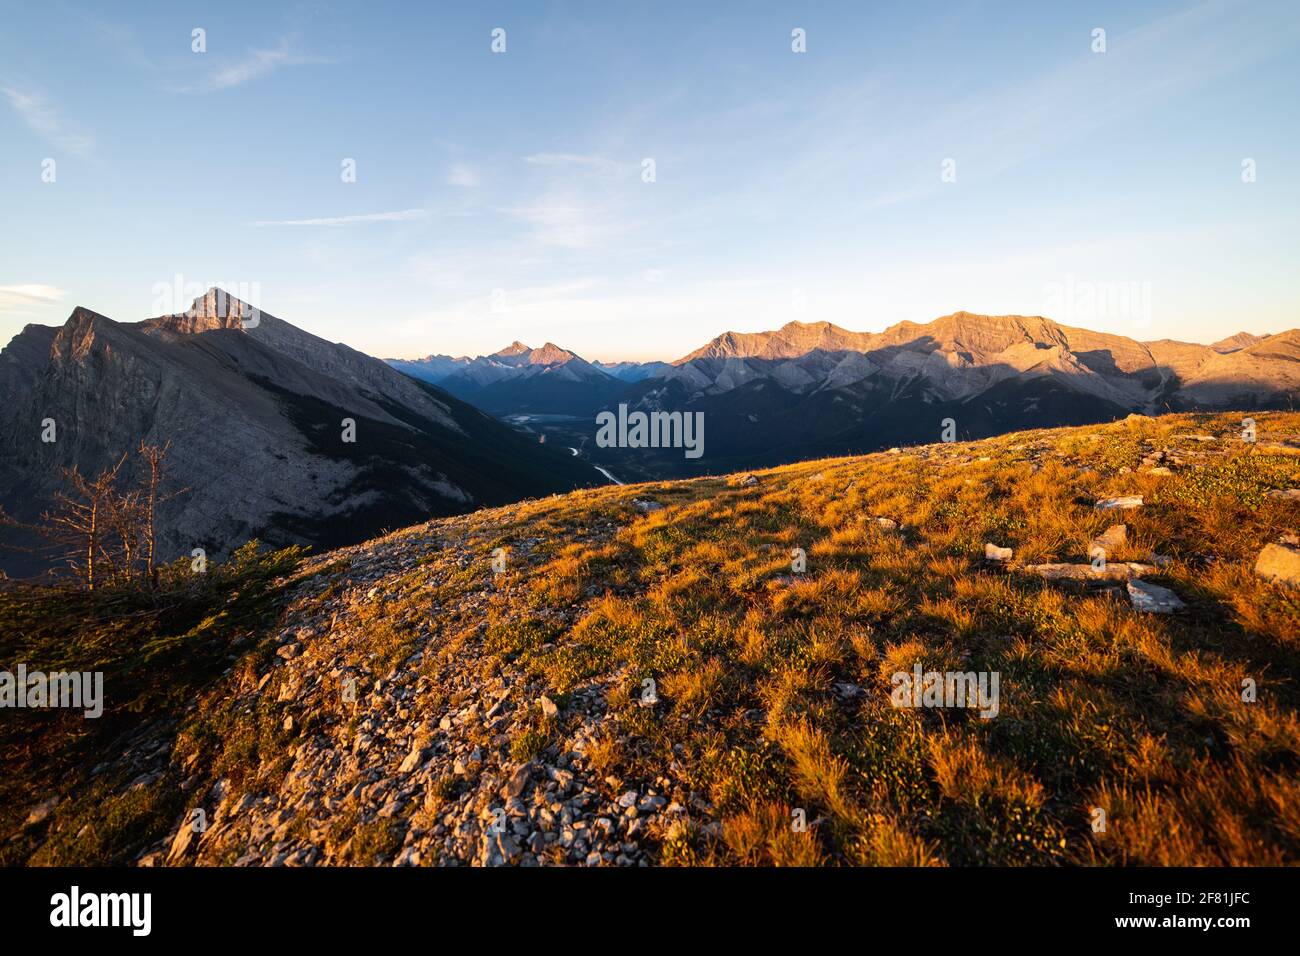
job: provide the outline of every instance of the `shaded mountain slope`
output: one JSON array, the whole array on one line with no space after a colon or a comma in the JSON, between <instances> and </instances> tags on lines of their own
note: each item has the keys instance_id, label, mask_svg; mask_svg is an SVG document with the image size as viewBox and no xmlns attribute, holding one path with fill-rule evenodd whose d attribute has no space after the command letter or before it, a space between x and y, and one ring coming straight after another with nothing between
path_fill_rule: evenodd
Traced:
<instances>
[{"instance_id":1,"label":"shaded mountain slope","mask_svg":"<svg viewBox=\"0 0 1300 956\"><path fill-rule=\"evenodd\" d=\"M265 313L249 328L238 317L243 305L213 292L187 313L127 325L78 307L57 332L29 325L0 355L0 393L11 399L0 412L0 506L22 521L32 521L48 504L66 466L92 475L144 442L172 445L167 461L172 487L190 490L162 506L160 543L167 558L201 547L216 557L256 534L273 543L342 543L433 514L446 514L600 482L590 468L543 447L450 396L354 350L326 342ZM48 558L0 551L0 565L11 574L31 573L47 565ZM57 440L42 442L42 421L55 422ZM7 532L10 544L32 545L32 538ZM352 420L356 441L344 443L345 419Z\"/></svg>"}]
</instances>

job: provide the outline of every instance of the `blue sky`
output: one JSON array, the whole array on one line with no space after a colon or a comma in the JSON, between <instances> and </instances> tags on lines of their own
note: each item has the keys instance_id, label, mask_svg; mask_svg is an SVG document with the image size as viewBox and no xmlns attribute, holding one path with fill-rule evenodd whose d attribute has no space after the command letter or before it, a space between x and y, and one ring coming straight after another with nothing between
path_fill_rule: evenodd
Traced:
<instances>
[{"instance_id":1,"label":"blue sky","mask_svg":"<svg viewBox=\"0 0 1300 956\"><path fill-rule=\"evenodd\" d=\"M4 3L0 5L0 343L31 322L61 324L76 304L128 321L186 306L185 292L218 283L312 332L380 356L487 353L518 339L536 346L548 340L601 360L677 358L720 332L773 329L795 318L868 331L957 311L1034 314L1143 339L1214 340L1239 330L1267 333L1300 326L1300 3L1282 2L912 3L384 3ZM806 53L791 51L793 29L806 31ZM505 53L491 52L493 29L505 29ZM193 29L205 30L206 53L192 52ZM1094 52L1094 28L1105 29L1105 53ZM1254 161L1255 182L1243 182L1242 161ZM355 160L356 182L343 182L346 159Z\"/></svg>"}]
</instances>

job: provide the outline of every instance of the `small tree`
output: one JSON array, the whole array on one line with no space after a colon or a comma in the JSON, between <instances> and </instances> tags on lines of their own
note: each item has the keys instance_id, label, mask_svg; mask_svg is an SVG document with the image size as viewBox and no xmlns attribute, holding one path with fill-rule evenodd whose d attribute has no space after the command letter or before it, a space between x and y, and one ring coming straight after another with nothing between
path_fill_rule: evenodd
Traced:
<instances>
[{"instance_id":1,"label":"small tree","mask_svg":"<svg viewBox=\"0 0 1300 956\"><path fill-rule=\"evenodd\" d=\"M189 489L181 489L160 497L159 492L164 477L165 461L171 443L169 439L162 447L146 444L142 439L138 451L144 459L148 469L143 481L143 530L145 554L145 576L152 587L157 585L156 549L156 518L158 505L183 493Z\"/></svg>"},{"instance_id":2,"label":"small tree","mask_svg":"<svg viewBox=\"0 0 1300 956\"><path fill-rule=\"evenodd\" d=\"M133 577L144 550L144 491L140 488L130 488L123 491L115 488L107 500L106 518L108 534L104 536L101 551L106 572L123 579L129 579Z\"/></svg>"},{"instance_id":3,"label":"small tree","mask_svg":"<svg viewBox=\"0 0 1300 956\"><path fill-rule=\"evenodd\" d=\"M55 493L53 510L42 514L46 536L64 547L69 565L87 590L93 591L100 583L99 569L106 559L111 562L111 557L105 550L106 541L116 525L122 525L116 498L118 475L127 457L124 453L114 466L102 471L93 479L84 478L77 467L61 469L66 487Z\"/></svg>"},{"instance_id":4,"label":"small tree","mask_svg":"<svg viewBox=\"0 0 1300 956\"><path fill-rule=\"evenodd\" d=\"M40 523L28 525L15 520L0 509L0 525L43 537L48 543L44 548L30 548L7 545L8 549L48 554L52 551L64 560L86 590L95 590L114 578L127 581L137 577L156 589L158 578L157 553L157 508L163 503L185 492L188 488L164 494L165 460L171 442L159 447L141 442L137 450L144 463L139 481L134 487L120 488L120 478L128 454L90 480L81 474L77 467L61 469L64 486L54 494L52 508L42 513Z\"/></svg>"}]
</instances>

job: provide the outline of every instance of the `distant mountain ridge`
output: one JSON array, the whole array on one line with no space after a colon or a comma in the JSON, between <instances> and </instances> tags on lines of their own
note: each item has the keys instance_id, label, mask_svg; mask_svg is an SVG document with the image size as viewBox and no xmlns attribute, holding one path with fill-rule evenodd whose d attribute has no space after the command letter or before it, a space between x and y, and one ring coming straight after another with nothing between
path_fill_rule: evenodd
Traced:
<instances>
[{"instance_id":1,"label":"distant mountain ridge","mask_svg":"<svg viewBox=\"0 0 1300 956\"><path fill-rule=\"evenodd\" d=\"M337 545L427 518L603 482L593 469L520 433L435 387L422 383L346 345L330 343L213 289L185 312L125 324L78 306L60 329L30 325L0 353L0 448L0 503L12 516L29 523L49 504L64 466L92 475L141 443L173 443L167 461L173 485L190 492L166 504L161 517L163 553L170 558L200 546L216 558L256 535L272 543ZM0 550L0 568L17 575L39 570L43 562ZM42 421L55 421L56 441L41 441ZM344 419L354 422L354 441L345 440Z\"/></svg>"},{"instance_id":2,"label":"distant mountain ridge","mask_svg":"<svg viewBox=\"0 0 1300 956\"><path fill-rule=\"evenodd\" d=\"M828 323L790 323L771 333L724 333L676 362L659 377L636 383L622 399L635 408L705 412L710 434L708 457L718 456L725 467L744 467L935 440L945 420L952 419L959 438L978 438L1019 429L1103 422L1135 412L1287 408L1300 396L1300 330L1260 338L1243 333L1211 346L1170 341L1142 342L1127 337L1065 326L1041 316L990 316L959 312L925 323L901 322L878 333L856 333ZM665 456L664 464L679 475L686 466Z\"/></svg>"},{"instance_id":3,"label":"distant mountain ridge","mask_svg":"<svg viewBox=\"0 0 1300 956\"><path fill-rule=\"evenodd\" d=\"M897 383L918 382L936 399L966 399L1006 379L1048 376L1075 390L1136 411L1151 411L1167 403L1179 408L1220 407L1234 400L1250 405L1271 401L1300 389L1300 367L1296 366L1295 331L1263 338L1242 333L1211 346L1168 341L1145 343L1123 336L1069 327L1040 316L990 316L959 312L922 324L903 321L879 333L854 333L828 323L790 323L775 332L722 335L674 363L664 379L680 381L691 393L717 394L763 377L797 393L844 387L871 379Z\"/></svg>"},{"instance_id":4,"label":"distant mountain ridge","mask_svg":"<svg viewBox=\"0 0 1300 956\"><path fill-rule=\"evenodd\" d=\"M691 398L717 395L760 381L800 395L870 383L894 392L915 385L933 400L967 400L1007 380L1049 379L1080 394L1133 411L1277 403L1300 389L1295 330L1265 337L1242 332L1208 346L1167 340L1149 342L1062 325L1042 316L992 316L958 312L924 324L904 321L877 333L851 331L829 322L790 322L775 331L750 333L725 332L674 362L595 364L551 343L537 350L517 342L493 355L467 360L436 356L414 362L388 361L496 414L518 411L588 414L621 395L635 398L674 383ZM550 387L557 380L586 387L567 389L559 399ZM609 377L636 387L630 391L611 388Z\"/></svg>"},{"instance_id":5,"label":"distant mountain ridge","mask_svg":"<svg viewBox=\"0 0 1300 956\"><path fill-rule=\"evenodd\" d=\"M670 363L661 361L604 363L593 361L593 365L610 375L623 381L633 382L660 375L669 368Z\"/></svg>"},{"instance_id":6,"label":"distant mountain ridge","mask_svg":"<svg viewBox=\"0 0 1300 956\"><path fill-rule=\"evenodd\" d=\"M417 361L387 360L393 367L433 384L478 407L495 414L531 412L545 414L585 414L595 405L609 400L623 389L625 381L577 355L550 342L537 349L516 341L496 353L462 361L444 356L432 356Z\"/></svg>"},{"instance_id":7,"label":"distant mountain ridge","mask_svg":"<svg viewBox=\"0 0 1300 956\"><path fill-rule=\"evenodd\" d=\"M554 436L577 448L592 432L582 420L622 403L639 410L705 412L708 448L697 469L757 467L828 454L855 453L936 439L942 421L951 417L960 437L983 437L1017 429L1103 422L1135 412L1288 408L1300 394L1300 330L1262 336L1242 332L1210 345L1163 340L1148 342L1061 324L1045 317L957 312L926 323L903 321L878 332L854 332L830 322L792 322L768 332L725 332L674 362L601 366L551 344L537 351L518 343L494 355L476 359L436 379L444 388L495 414L568 415L578 419ZM690 473L680 454L613 451L600 459L617 474L650 477Z\"/></svg>"}]
</instances>

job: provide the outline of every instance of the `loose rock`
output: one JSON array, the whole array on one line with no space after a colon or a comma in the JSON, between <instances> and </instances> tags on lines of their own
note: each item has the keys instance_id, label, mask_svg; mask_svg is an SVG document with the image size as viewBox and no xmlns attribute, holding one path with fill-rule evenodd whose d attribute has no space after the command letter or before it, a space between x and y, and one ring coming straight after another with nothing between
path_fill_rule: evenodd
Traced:
<instances>
[{"instance_id":1,"label":"loose rock","mask_svg":"<svg viewBox=\"0 0 1300 956\"><path fill-rule=\"evenodd\" d=\"M1094 506L1097 510L1129 510L1142 507L1145 502L1142 495L1105 498L1097 501Z\"/></svg>"},{"instance_id":2,"label":"loose rock","mask_svg":"<svg viewBox=\"0 0 1300 956\"><path fill-rule=\"evenodd\" d=\"M1013 553L1013 549L999 546L991 543L986 543L984 550L985 559L992 562L1003 563L1009 561L1012 557Z\"/></svg>"},{"instance_id":3,"label":"loose rock","mask_svg":"<svg viewBox=\"0 0 1300 956\"><path fill-rule=\"evenodd\" d=\"M1183 608L1184 604L1175 592L1167 588L1134 579L1127 582L1128 595L1135 609L1146 612L1167 614Z\"/></svg>"},{"instance_id":4,"label":"loose rock","mask_svg":"<svg viewBox=\"0 0 1300 956\"><path fill-rule=\"evenodd\" d=\"M1256 561L1255 572L1258 576L1274 583L1300 588L1300 548L1279 544L1268 544L1261 551Z\"/></svg>"}]
</instances>

